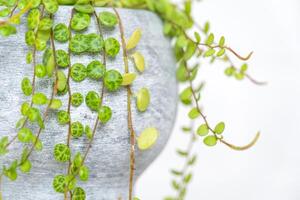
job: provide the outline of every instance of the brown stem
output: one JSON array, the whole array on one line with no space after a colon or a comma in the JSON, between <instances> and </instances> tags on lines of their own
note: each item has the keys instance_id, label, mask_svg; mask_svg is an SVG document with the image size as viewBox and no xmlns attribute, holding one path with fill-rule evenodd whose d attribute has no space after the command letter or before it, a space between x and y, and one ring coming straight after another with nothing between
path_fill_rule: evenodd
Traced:
<instances>
[{"instance_id":1,"label":"brown stem","mask_svg":"<svg viewBox=\"0 0 300 200\"><path fill-rule=\"evenodd\" d=\"M133 187L133 183L135 167L135 148L136 138L133 126L132 118L131 103L131 88L129 84L127 87L126 85L127 91L127 106L128 114L127 118L128 124L128 128L130 132L130 168L129 187L129 200L132 200ZM113 9L117 16L119 22L119 26L121 37L123 53L123 59L125 67L125 73L129 73L128 58L124 33L124 29L121 18L117 10L113 7Z\"/></svg>"},{"instance_id":2,"label":"brown stem","mask_svg":"<svg viewBox=\"0 0 300 200\"><path fill-rule=\"evenodd\" d=\"M33 69L32 86L32 97L35 93L35 89L36 77L35 67L36 69L36 55L37 49L36 51L36 47L34 44L32 53L33 55ZM18 135L17 133L7 144L5 148L7 148L17 139ZM24 122L20 128L24 128L28 121L28 117L27 116ZM44 7L42 7L41 12L40 20L43 17L44 13ZM30 107L34 106L33 105L33 100L31 99ZM36 29L35 34L35 36L36 38L38 33Z\"/></svg>"},{"instance_id":3,"label":"brown stem","mask_svg":"<svg viewBox=\"0 0 300 200\"><path fill-rule=\"evenodd\" d=\"M52 90L52 91L51 95L50 100L47 106L43 116L43 122L45 122L52 103L55 95L56 94L57 86L56 81L57 83L57 72L58 68L56 62L57 64L56 59L55 51L54 36L53 30L51 27L50 36L50 42L52 49L54 57L55 68L54 75L55 73L54 84ZM43 129L44 128L40 127L37 134L36 139L34 143L31 147L27 155L26 154L26 159L23 160L25 161L29 158L33 151L39 139L41 133ZM51 14L50 16L51 20L53 17ZM22 162L20 165L23 164Z\"/></svg>"},{"instance_id":4,"label":"brown stem","mask_svg":"<svg viewBox=\"0 0 300 200\"><path fill-rule=\"evenodd\" d=\"M67 80L67 86L66 86L68 90L68 99L67 112L69 116L68 127L67 141L66 142L67 146L70 147L71 135L71 122L72 124L71 115L71 99L72 95L70 83L71 69L71 56L70 41L69 43L68 52L68 56L69 62ZM72 34L71 23L74 13L74 9L72 9L68 27L69 31L69 41L73 38L72 37ZM69 159L68 163L67 174L70 174L71 166L71 160ZM67 200L67 196L68 190L66 189L64 193L64 199ZM71 192L69 192L70 194L71 197Z\"/></svg>"},{"instance_id":5,"label":"brown stem","mask_svg":"<svg viewBox=\"0 0 300 200\"><path fill-rule=\"evenodd\" d=\"M255 79L250 75L246 73L245 72L245 76L249 79L248 80L257 85L266 85L267 83L268 82L259 81ZM207 37L207 34L201 26L196 22L194 24L196 28L206 35ZM235 70L238 70L235 66L233 62L227 54L225 52L225 55L228 60L228 61ZM250 58L253 52L252 52L245 58L249 58L247 60ZM232 49L230 48L232 53L236 55Z\"/></svg>"},{"instance_id":6,"label":"brown stem","mask_svg":"<svg viewBox=\"0 0 300 200\"><path fill-rule=\"evenodd\" d=\"M260 135L260 133L257 133L254 139L248 144L244 146L236 146L229 143L224 140L223 139L223 138L218 136L214 129L212 129L206 117L201 110L200 107L195 90L193 88L193 84L191 78L190 71L189 73L188 69L186 65L184 65L187 71L188 71L187 75L188 73L189 84L192 92L192 96L196 105L196 108L200 115L204 121L207 127L214 135L218 140L229 147L234 150L244 150L248 149L254 145L258 139Z\"/></svg>"},{"instance_id":7,"label":"brown stem","mask_svg":"<svg viewBox=\"0 0 300 200\"><path fill-rule=\"evenodd\" d=\"M97 128L99 124L99 119L97 115L96 120L93 128L92 135L92 136L87 146L87 148L85 152L81 163L80 166L76 172L74 172L74 177L73 175L70 182L74 179L79 172L80 167L83 166L87 158L89 152L92 147L92 144L94 140L96 133ZM97 16L97 13L95 12L93 13L96 19L98 30L100 35L103 37L103 33L100 22ZM101 100L99 106L101 107L103 102L104 96L104 83L102 80L102 87L100 92L101 94L100 98ZM106 69L106 58L105 49L102 57L103 61L103 64Z\"/></svg>"}]
</instances>

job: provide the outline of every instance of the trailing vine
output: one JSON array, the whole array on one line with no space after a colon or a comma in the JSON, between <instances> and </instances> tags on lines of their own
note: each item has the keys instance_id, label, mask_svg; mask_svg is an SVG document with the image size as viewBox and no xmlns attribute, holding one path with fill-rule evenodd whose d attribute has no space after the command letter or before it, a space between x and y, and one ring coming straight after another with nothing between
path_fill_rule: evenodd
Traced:
<instances>
[{"instance_id":1,"label":"trailing vine","mask_svg":"<svg viewBox=\"0 0 300 200\"><path fill-rule=\"evenodd\" d=\"M191 168L196 162L196 155L192 154L192 149L197 139L201 137L205 145L214 146L219 142L234 150L245 150L253 146L259 138L259 132L249 144L242 146L234 145L224 139L225 122L220 122L214 126L210 123L200 106L201 91L203 84L197 84L196 80L199 69L199 62L195 66L193 60L209 59L212 63L216 60L225 61L228 66L225 70L226 75L241 80L246 78L255 84L261 85L266 84L253 78L248 72L248 65L244 62L239 68L231 59L231 54L243 62L249 60L253 52L243 56L226 44L223 36L216 42L214 34L210 32L210 25L206 22L202 28L191 15L193 0L186 0L178 5L173 4L168 0L4 0L0 0L0 35L7 37L17 32L16 26L21 23L21 17L26 15L28 29L25 35L25 42L30 50L26 56L26 63L33 65L33 73L32 80L25 76L20 85L25 97L32 98L29 104L26 100L21 107L21 116L16 125L17 133L10 140L7 135L0 139L0 156L9 153L9 147L18 141L24 144L20 158L13 160L9 166L4 166L0 176L0 200L2 193L3 175L13 182L18 178L18 170L24 173L29 173L32 166L30 158L34 150L41 151L43 146L40 136L45 128L49 111L56 110L57 114L57 123L62 126L68 126L65 143L57 143L53 148L53 157L58 162L66 164L66 174L57 174L53 180L53 189L64 196L64 199L81 200L87 199L85 190L77 185L77 180L88 181L90 170L86 164L87 159L99 126L110 122L113 108L104 105L105 93L125 89L127 96L127 117L130 151L128 190L128 199L139 199L133 196L135 169L135 156L136 148L143 150L151 149L159 136L158 130L154 127L148 127L139 134L136 134L132 117L132 102L135 101L137 109L141 113L147 111L151 100L151 96L148 88L142 87L137 91L132 91L131 87L138 73L129 71L129 61L133 62L137 72L142 73L145 69L145 59L141 53L134 50L142 36L142 31L138 26L129 39L125 38L125 27L117 8L123 8L146 9L156 13L164 23L164 36L171 38L177 65L176 77L184 88L179 95L182 103L190 107L190 111L187 115L194 126L182 128L184 132L190 132L190 141L186 150L177 150L178 154L186 159L182 170L172 170L172 174L176 177L172 182L177 195L165 198L169 200L179 200L184 199L188 185L192 178ZM96 115L93 128L78 121L72 121L72 107L79 107L84 103ZM101 91L90 91L85 95L72 91L71 81L79 83L87 78L92 80L101 87ZM73 5L68 25L55 22L55 14L61 5ZM107 57L115 58L119 53L121 48L123 53L124 73L114 69L107 69L106 62ZM93 60L86 66L80 63L72 63L72 57L82 54L95 54L103 57L99 60ZM52 89L49 95L36 91L36 78L49 80ZM72 153L71 144L81 137L86 137L88 141L85 152ZM120 41L114 37L104 38L103 29L111 30L118 26L120 34ZM83 33L90 25L92 19L95 19L98 33ZM94 7L110 7L113 11L102 11L98 15ZM56 43L67 43L69 50L56 49ZM37 52L43 52L43 60L42 64L37 64ZM62 102L58 97L67 94L68 102ZM29 128L29 123L38 125L38 129ZM67 105L67 110L61 110L63 105ZM41 105L47 105L43 113ZM195 28L192 37L190 29ZM197 124L197 131L193 129Z\"/></svg>"}]
</instances>

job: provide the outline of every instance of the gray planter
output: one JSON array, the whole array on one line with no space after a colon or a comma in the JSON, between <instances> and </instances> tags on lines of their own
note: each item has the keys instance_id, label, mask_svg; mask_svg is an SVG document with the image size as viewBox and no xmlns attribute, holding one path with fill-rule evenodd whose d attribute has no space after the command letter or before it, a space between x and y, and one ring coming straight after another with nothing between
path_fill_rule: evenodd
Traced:
<instances>
[{"instance_id":1,"label":"gray planter","mask_svg":"<svg viewBox=\"0 0 300 200\"><path fill-rule=\"evenodd\" d=\"M143 74L137 78L133 86L133 91L137 91L141 87L149 87L152 96L151 104L147 112L138 114L133 101L133 121L135 129L138 135L144 128L151 126L157 127L160 133L158 141L152 149L144 152L137 151L136 178L144 171L163 149L171 133L176 114L177 94L177 89L175 77L175 62L169 40L164 37L162 31L162 22L155 14L145 11L120 9L119 11L125 25L127 38L138 26L143 30L142 40L137 49L146 57L147 68ZM113 93L105 93L104 104L110 106L113 110L112 120L106 125L98 127L96 137L86 163L89 167L91 176L88 182L79 182L77 183L87 191L87 200L115 200L122 196L123 200L128 198L129 158L129 136L126 119L127 113L125 88ZM58 164L52 156L54 143L66 142L67 126L58 126L56 120L56 114L53 110L47 119L46 130L42 133L41 138L44 144L43 152L34 152L30 159L33 163L33 170L28 174L20 174L17 181L11 182L4 177L2 187L3 195L5 200L52 200L63 199L63 195L55 193L51 186L54 175L66 173L66 164ZM0 40L0 60L1 70L0 77L1 83L0 96L1 100L0 111L1 136L6 135L13 137L16 133L15 124L20 115L20 105L26 100L31 100L22 94L20 84L24 75L31 78L33 71L32 66L25 63L25 57L28 49L24 43L24 33L26 28L24 20L17 35ZM86 124L93 125L96 117L96 113L92 113L84 104L78 108L72 107L72 121L80 121ZM91 90L100 91L100 83L87 79L79 84L71 82L72 92L80 91L83 95ZM4 160L16 158L20 156L22 145L18 141L10 147L10 153L6 156L0 158L0 165L5 164ZM56 15L56 22L68 23L71 7L66 6L61 8ZM88 141L84 138L79 139L72 139L72 152L84 152ZM93 59L100 59L99 55L72 56L72 63L79 63L87 64ZM107 68L123 70L122 52L116 59L109 59ZM37 91L43 91L50 95L49 80L37 79ZM105 30L105 37L114 36L120 39L118 27L114 30ZM97 32L94 20L88 32ZM57 49L67 49L67 44L57 44ZM67 95L61 98L64 103L64 109L66 109ZM135 70L131 63L130 70ZM41 62L41 55L37 60ZM99 7L98 11L105 10ZM34 131L38 128L33 126Z\"/></svg>"}]
</instances>

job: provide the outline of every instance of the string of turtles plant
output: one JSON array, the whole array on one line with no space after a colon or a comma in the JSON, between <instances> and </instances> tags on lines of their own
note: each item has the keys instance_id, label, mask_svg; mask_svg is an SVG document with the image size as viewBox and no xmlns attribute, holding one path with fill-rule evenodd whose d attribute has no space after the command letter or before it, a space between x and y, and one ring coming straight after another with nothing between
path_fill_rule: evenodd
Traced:
<instances>
[{"instance_id":1,"label":"string of turtles plant","mask_svg":"<svg viewBox=\"0 0 300 200\"><path fill-rule=\"evenodd\" d=\"M244 146L236 146L226 141L223 136L226 123L220 122L212 127L200 106L200 94L203 84L197 84L196 80L199 69L199 62L195 66L192 61L207 57L213 62L217 60L225 61L228 66L225 70L225 75L235 77L238 81L246 78L256 84L265 84L251 77L248 73L248 67L245 62L238 68L228 54L232 54L240 60L245 61L251 57L252 53L242 56L226 44L223 35L217 43L214 34L210 32L209 23L205 23L203 29L191 16L193 0L187 0L176 5L168 0L26 0L0 0L0 34L6 37L16 33L16 27L21 21L21 17L26 14L28 30L25 34L25 40L29 50L25 61L33 66L33 78L24 77L21 84L21 88L25 96L30 98L30 102L26 101L22 104L20 120L16 124L16 133L12 138L2 137L0 141L0 154L5 156L9 151L9 147L17 142L25 143L19 159L14 159L9 166L4 166L0 176L0 187L3 175L12 181L17 179L19 170L24 173L29 173L32 166L30 159L34 150L41 151L43 147L40 137L46 125L46 120L50 110L56 111L58 124L67 126L66 143L59 143L54 146L54 158L57 162L66 163L66 174L55 175L53 182L53 187L55 191L64 195L64 199L82 200L86 198L85 190L77 185L77 180L85 181L89 179L90 170L85 163L94 140L98 127L102 124L108 123L112 116L112 108L104 105L104 93L118 91L123 86L127 93L127 112L128 131L130 138L130 174L128 187L129 199L136 199L132 195L135 166L135 153L136 145L141 150L147 150L154 145L159 135L157 129L153 127L146 128L139 136L136 135L131 114L131 102L135 97L137 109L141 112L146 112L150 102L150 94L148 89L143 87L134 95L131 87L138 73L129 72L128 62L133 59L137 72L142 73L145 69L145 60L142 54L134 51L141 38L142 30L137 28L129 39L125 40L125 27L118 12L115 7L146 9L157 13L164 23L164 34L171 38L178 67L176 75L178 80L184 88L179 95L182 103L191 107L188 116L194 124L199 124L195 135L192 127L184 127L183 131L190 132L191 139L186 151L178 150L178 154L184 157L186 161L182 170L172 170L173 175L180 178L179 182L174 180L172 184L178 195L174 197L167 197L168 200L179 200L184 199L187 186L192 177L189 169L196 163L196 155L191 155L191 150L198 136L202 137L204 143L208 146L214 146L219 142L235 150L245 150L254 145L259 137L259 132L250 143ZM93 126L85 125L78 121L72 121L72 107L79 107L84 101L89 109L95 114L95 122ZM72 93L71 82L82 82L87 78L94 80L101 88L100 92L89 91L85 96L78 91ZM124 66L124 74L114 69L106 70L106 57L116 57L122 47ZM55 14L61 5L74 5L70 15L69 25L62 23L55 24ZM80 63L71 63L71 55L75 56L82 54L97 54L103 57L99 60L93 60L86 66ZM69 144L84 136L89 140L85 152L73 152ZM52 90L48 98L46 93L36 92L36 78L48 80ZM121 45L116 38L110 37L104 40L103 29L111 29L119 25ZM94 17L99 33L82 34L90 25ZM97 14L94 7L111 7L113 12L104 11ZM56 49L56 43L67 43L69 50ZM43 60L42 64L37 63L37 52L43 52ZM58 97L68 95L68 102L62 102ZM32 123L38 125L37 131L31 128ZM67 110L61 109L63 105L67 105ZM190 36L193 27L194 35ZM202 123L197 122L201 117Z\"/></svg>"}]
</instances>

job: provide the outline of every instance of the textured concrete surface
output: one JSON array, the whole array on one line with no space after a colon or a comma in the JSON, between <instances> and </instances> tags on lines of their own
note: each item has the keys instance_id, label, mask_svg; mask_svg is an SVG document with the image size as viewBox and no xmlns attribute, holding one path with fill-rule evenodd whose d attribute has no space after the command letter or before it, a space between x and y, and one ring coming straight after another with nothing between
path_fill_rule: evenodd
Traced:
<instances>
[{"instance_id":1,"label":"textured concrete surface","mask_svg":"<svg viewBox=\"0 0 300 200\"><path fill-rule=\"evenodd\" d=\"M162 24L159 18L152 13L145 11L128 10L120 9L120 14L126 27L125 33L127 37L139 26L143 31L143 37L137 49L145 56L147 64L146 72L138 77L133 86L134 93L141 87L148 87L152 93L151 105L146 113L138 113L133 104L133 121L135 129L138 135L145 127L154 126L158 128L160 136L156 145L150 150L143 152L137 151L137 163L136 168L137 178L156 157L165 145L171 132L176 114L177 90L175 75L175 64L170 43L162 34ZM79 182L77 183L87 191L87 200L115 200L119 197L127 199L129 168L129 134L127 128L126 92L124 88L114 93L105 93L104 105L109 105L113 110L112 120L106 125L98 127L94 143L87 160L87 164L90 169L90 178L88 182ZM20 174L17 181L13 182L3 179L2 189L5 200L52 200L63 199L62 195L55 193L51 186L54 175L66 173L66 164L60 164L53 160L53 146L57 143L66 142L67 126L59 126L56 121L55 112L51 111L47 120L46 129L42 134L41 138L44 144L43 152L34 152L30 159L33 163L33 168L30 174ZM0 97L1 101L0 108L0 136L8 135L12 137L16 134L15 123L20 115L20 105L26 100L30 100L21 93L20 84L23 76L31 77L33 72L32 66L25 63L25 56L28 49L24 43L24 37L22 33L6 39L0 38L0 63L1 69L0 78L1 82ZM84 104L78 108L72 107L72 121L80 121L91 126L95 123L96 113L92 113ZM80 92L84 94L91 90L100 91L100 83L87 79L80 83L71 82L72 92ZM5 164L4 160L10 160L21 155L22 144L16 143L11 147L11 153L7 156L0 158L0 165ZM84 138L72 139L72 152L84 152L88 141ZM71 7L61 7L56 17L56 23L61 22L68 23ZM80 56L72 56L72 64L79 62L87 65L93 59L100 59L99 55L84 55ZM107 68L123 70L122 54L121 53L114 59L109 59ZM37 80L37 91L43 91L50 95L49 80ZM118 27L114 30L105 30L105 37L113 36L120 39ZM96 32L95 19L94 18L87 32ZM57 44L57 49L67 49L67 44ZM62 98L65 110L67 105L67 94ZM19 32L24 32L26 28L23 22ZM130 70L133 72L134 68L131 62ZM29 126L36 130L37 126ZM41 62L40 55L37 62ZM99 7L98 11L104 9Z\"/></svg>"}]
</instances>

